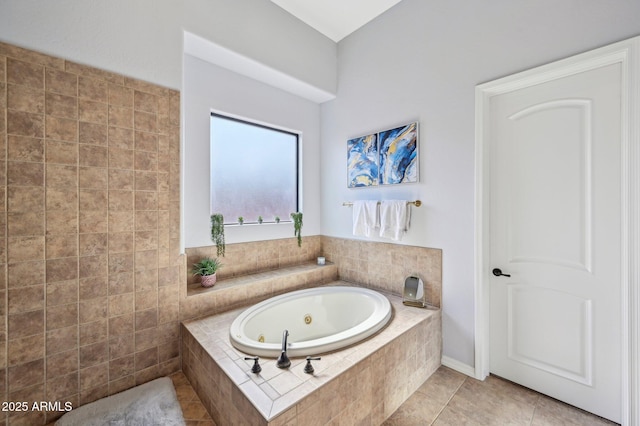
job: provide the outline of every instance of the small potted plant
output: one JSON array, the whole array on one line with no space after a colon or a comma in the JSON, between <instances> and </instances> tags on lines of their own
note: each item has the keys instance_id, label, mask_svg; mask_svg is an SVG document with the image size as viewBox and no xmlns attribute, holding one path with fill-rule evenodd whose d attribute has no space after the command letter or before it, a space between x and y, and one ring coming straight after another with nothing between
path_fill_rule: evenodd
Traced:
<instances>
[{"instance_id":1,"label":"small potted plant","mask_svg":"<svg viewBox=\"0 0 640 426\"><path fill-rule=\"evenodd\" d=\"M243 216L239 216L238 219L237 218L239 224L241 225L244 223L244 219Z\"/></svg>"},{"instance_id":2,"label":"small potted plant","mask_svg":"<svg viewBox=\"0 0 640 426\"><path fill-rule=\"evenodd\" d=\"M192 272L194 276L199 275L201 276L201 283L202 287L212 287L216 282L217 278L216 274L217 270L221 268L222 264L218 258L213 259L213 258L206 257L194 264L193 263Z\"/></svg>"},{"instance_id":3,"label":"small potted plant","mask_svg":"<svg viewBox=\"0 0 640 426\"><path fill-rule=\"evenodd\" d=\"M263 218L262 216L258 216L258 223L261 224L263 223Z\"/></svg>"},{"instance_id":4,"label":"small potted plant","mask_svg":"<svg viewBox=\"0 0 640 426\"><path fill-rule=\"evenodd\" d=\"M276 223L280 223L280 219L281 220L279 216L275 216L275 218L274 218Z\"/></svg>"}]
</instances>

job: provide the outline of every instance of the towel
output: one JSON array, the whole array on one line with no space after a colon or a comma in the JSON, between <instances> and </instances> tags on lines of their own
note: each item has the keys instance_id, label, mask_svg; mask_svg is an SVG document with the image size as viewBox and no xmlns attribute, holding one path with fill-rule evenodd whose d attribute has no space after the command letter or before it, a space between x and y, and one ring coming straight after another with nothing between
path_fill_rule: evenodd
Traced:
<instances>
[{"instance_id":1,"label":"towel","mask_svg":"<svg viewBox=\"0 0 640 426\"><path fill-rule=\"evenodd\" d=\"M381 202L380 209L380 237L387 238L397 241L401 240L404 233L409 230L410 220L410 209L406 200L387 200Z\"/></svg>"},{"instance_id":2,"label":"towel","mask_svg":"<svg viewBox=\"0 0 640 426\"><path fill-rule=\"evenodd\" d=\"M353 235L371 237L374 233L375 229L379 228L378 201L353 201Z\"/></svg>"}]
</instances>

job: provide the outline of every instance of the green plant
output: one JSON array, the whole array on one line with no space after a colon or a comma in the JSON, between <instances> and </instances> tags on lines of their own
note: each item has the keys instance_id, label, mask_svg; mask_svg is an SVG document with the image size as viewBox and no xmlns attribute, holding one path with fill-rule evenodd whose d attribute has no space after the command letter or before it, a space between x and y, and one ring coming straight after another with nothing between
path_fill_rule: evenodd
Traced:
<instances>
[{"instance_id":1,"label":"green plant","mask_svg":"<svg viewBox=\"0 0 640 426\"><path fill-rule=\"evenodd\" d=\"M291 218L293 219L294 227L294 234L297 238L298 246L301 247L302 238L301 235L301 229L303 225L303 213L299 212L294 212L296 213L291 213Z\"/></svg>"},{"instance_id":2,"label":"green plant","mask_svg":"<svg viewBox=\"0 0 640 426\"><path fill-rule=\"evenodd\" d=\"M280 219L281 220L279 216L275 216L275 218L274 218L276 223L280 223Z\"/></svg>"},{"instance_id":3,"label":"green plant","mask_svg":"<svg viewBox=\"0 0 640 426\"><path fill-rule=\"evenodd\" d=\"M218 213L211 214L211 240L215 243L217 250L217 256L225 256L225 244L224 223L224 219L222 214Z\"/></svg>"},{"instance_id":4,"label":"green plant","mask_svg":"<svg viewBox=\"0 0 640 426\"><path fill-rule=\"evenodd\" d=\"M263 218L262 216L258 216L258 223L261 224L263 223Z\"/></svg>"},{"instance_id":5,"label":"green plant","mask_svg":"<svg viewBox=\"0 0 640 426\"><path fill-rule=\"evenodd\" d=\"M241 226L243 224L244 220L245 219L241 216L239 216L238 218L238 222Z\"/></svg>"},{"instance_id":6,"label":"green plant","mask_svg":"<svg viewBox=\"0 0 640 426\"><path fill-rule=\"evenodd\" d=\"M224 266L218 258L213 259L213 258L206 257L193 265L192 270L193 275L207 276L215 274L217 270Z\"/></svg>"}]
</instances>

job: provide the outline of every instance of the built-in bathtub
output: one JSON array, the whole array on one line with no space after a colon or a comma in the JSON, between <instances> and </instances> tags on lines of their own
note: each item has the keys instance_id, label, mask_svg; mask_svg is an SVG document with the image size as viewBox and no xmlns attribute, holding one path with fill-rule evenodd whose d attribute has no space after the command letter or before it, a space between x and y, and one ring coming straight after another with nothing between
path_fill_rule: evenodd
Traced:
<instances>
[{"instance_id":1,"label":"built-in bathtub","mask_svg":"<svg viewBox=\"0 0 640 426\"><path fill-rule=\"evenodd\" d=\"M322 360L312 362L316 372L312 375L304 374L305 356L291 356L291 368L278 369L274 358L261 358L262 373L251 374L252 361L244 360L250 353L239 350L232 345L229 336L230 325L248 308L242 308L209 317L184 322L182 329L182 368L194 389L217 424L237 424L260 425L341 423L379 425L394 412L440 365L442 347L441 336L441 311L404 306L400 297L385 293L384 297L390 302L393 317L384 328L359 343L321 355ZM337 281L328 286L349 286L347 282ZM283 336L280 330L278 341Z\"/></svg>"},{"instance_id":2,"label":"built-in bathtub","mask_svg":"<svg viewBox=\"0 0 640 426\"><path fill-rule=\"evenodd\" d=\"M318 355L346 347L368 338L386 326L392 315L391 304L383 294L367 288L348 286L325 286L291 292L268 299L245 310L231 324L229 334L232 345L245 353L265 357L278 357L282 349L283 330L288 330L287 353L290 357L301 356Z\"/></svg>"}]
</instances>

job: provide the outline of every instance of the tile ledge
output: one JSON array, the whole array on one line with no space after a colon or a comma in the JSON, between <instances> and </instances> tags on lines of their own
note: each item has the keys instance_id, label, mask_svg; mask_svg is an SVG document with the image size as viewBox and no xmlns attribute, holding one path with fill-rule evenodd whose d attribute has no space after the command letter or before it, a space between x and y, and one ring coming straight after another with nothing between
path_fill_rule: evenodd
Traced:
<instances>
[{"instance_id":1,"label":"tile ledge","mask_svg":"<svg viewBox=\"0 0 640 426\"><path fill-rule=\"evenodd\" d=\"M207 288L203 287L198 283L189 284L187 288L187 297L197 296L204 294L219 292L236 287L249 284L255 284L264 281L271 280L275 278L283 278L295 275L308 273L324 269L338 268L333 262L328 262L324 265L318 265L314 262L308 262L276 269L271 269L244 275L226 278L218 280L214 286Z\"/></svg>"}]
</instances>

